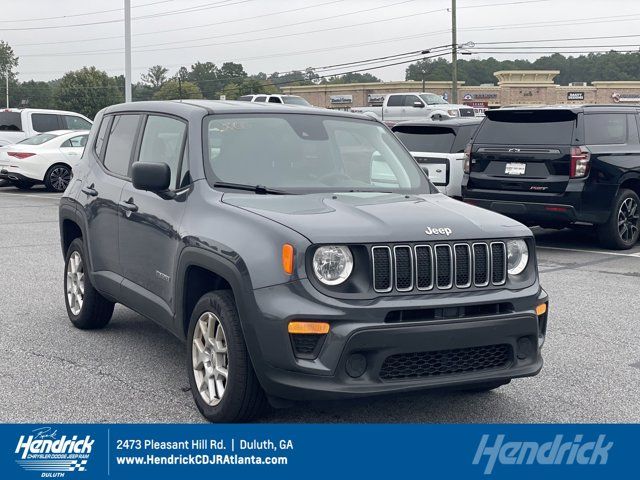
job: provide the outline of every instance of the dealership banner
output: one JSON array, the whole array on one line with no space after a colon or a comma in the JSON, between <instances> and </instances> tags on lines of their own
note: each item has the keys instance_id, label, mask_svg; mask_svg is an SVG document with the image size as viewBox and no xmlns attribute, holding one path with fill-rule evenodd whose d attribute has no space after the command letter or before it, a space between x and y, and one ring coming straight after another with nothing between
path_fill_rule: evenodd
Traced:
<instances>
[{"instance_id":1,"label":"dealership banner","mask_svg":"<svg viewBox=\"0 0 640 480\"><path fill-rule=\"evenodd\" d=\"M393 478L410 473L416 478L581 478L622 478L637 470L639 460L637 442L640 432L640 425L583 425L569 424L521 425L502 424L444 425L256 425L54 424L50 425L0 424L0 465L2 478L15 479L58 478L86 480L97 479L185 478L189 475L197 475L201 478L266 479L317 479L354 477L363 478Z\"/></svg>"}]
</instances>

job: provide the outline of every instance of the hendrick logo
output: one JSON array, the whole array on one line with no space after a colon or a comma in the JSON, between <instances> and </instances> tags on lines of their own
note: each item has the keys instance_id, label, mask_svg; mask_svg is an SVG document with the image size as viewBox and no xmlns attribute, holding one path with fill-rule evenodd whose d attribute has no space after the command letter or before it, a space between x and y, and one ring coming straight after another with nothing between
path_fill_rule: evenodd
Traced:
<instances>
[{"instance_id":1,"label":"hendrick logo","mask_svg":"<svg viewBox=\"0 0 640 480\"><path fill-rule=\"evenodd\" d=\"M517 153L521 151L521 149L519 148L510 148L509 147L508 152L513 153Z\"/></svg>"},{"instance_id":2,"label":"hendrick logo","mask_svg":"<svg viewBox=\"0 0 640 480\"><path fill-rule=\"evenodd\" d=\"M42 477L63 477L69 472L79 472L86 471L86 465L91 454L94 442L90 435L80 437L76 435L59 435L57 431L49 427L42 427L32 431L30 435L20 435L14 454L18 457L16 461L24 470L40 472Z\"/></svg>"},{"instance_id":3,"label":"hendrick logo","mask_svg":"<svg viewBox=\"0 0 640 480\"><path fill-rule=\"evenodd\" d=\"M575 435L574 439L569 441L563 441L563 434L556 435L553 441L543 443L533 442L505 441L505 434L497 435L490 446L490 435L484 434L481 439L472 464L477 465L481 463L483 457L487 456L487 463L484 470L485 475L491 474L496 464L507 465L530 465L534 464L543 465L603 465L607 463L609 450L613 447L613 442L606 442L606 434L599 435L596 441L583 441L583 435Z\"/></svg>"},{"instance_id":4,"label":"hendrick logo","mask_svg":"<svg viewBox=\"0 0 640 480\"><path fill-rule=\"evenodd\" d=\"M424 232L428 235L444 235L449 236L452 234L452 230L450 228L442 227L427 227L426 231Z\"/></svg>"}]
</instances>

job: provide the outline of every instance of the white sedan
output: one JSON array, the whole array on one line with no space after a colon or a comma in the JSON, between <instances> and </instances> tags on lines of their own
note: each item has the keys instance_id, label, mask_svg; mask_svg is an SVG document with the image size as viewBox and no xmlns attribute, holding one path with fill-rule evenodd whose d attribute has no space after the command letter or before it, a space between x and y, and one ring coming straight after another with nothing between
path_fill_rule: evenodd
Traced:
<instances>
[{"instance_id":1,"label":"white sedan","mask_svg":"<svg viewBox=\"0 0 640 480\"><path fill-rule=\"evenodd\" d=\"M49 191L63 192L71 180L73 167L77 164L83 153L88 137L89 131L57 130L33 136L16 144L0 147L0 179L5 179L20 189L28 189L37 184L43 183Z\"/></svg>"}]
</instances>

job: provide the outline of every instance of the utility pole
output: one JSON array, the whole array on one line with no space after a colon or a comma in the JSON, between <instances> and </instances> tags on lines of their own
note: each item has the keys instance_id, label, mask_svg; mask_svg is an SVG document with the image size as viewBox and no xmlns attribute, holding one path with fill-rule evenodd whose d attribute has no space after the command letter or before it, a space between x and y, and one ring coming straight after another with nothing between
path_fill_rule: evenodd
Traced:
<instances>
[{"instance_id":1,"label":"utility pole","mask_svg":"<svg viewBox=\"0 0 640 480\"><path fill-rule=\"evenodd\" d=\"M125 16L124 20L125 30L125 102L132 102L131 79L132 74L131 59L131 0L124 0L124 4Z\"/></svg>"},{"instance_id":2,"label":"utility pole","mask_svg":"<svg viewBox=\"0 0 640 480\"><path fill-rule=\"evenodd\" d=\"M6 86L6 108L9 108L9 73L10 71L8 65L7 68L5 72Z\"/></svg>"},{"instance_id":3,"label":"utility pole","mask_svg":"<svg viewBox=\"0 0 640 480\"><path fill-rule=\"evenodd\" d=\"M457 64L457 30L456 7L456 0L452 0L451 4L452 34L452 91L451 100L453 104L458 104L458 87Z\"/></svg>"}]
</instances>

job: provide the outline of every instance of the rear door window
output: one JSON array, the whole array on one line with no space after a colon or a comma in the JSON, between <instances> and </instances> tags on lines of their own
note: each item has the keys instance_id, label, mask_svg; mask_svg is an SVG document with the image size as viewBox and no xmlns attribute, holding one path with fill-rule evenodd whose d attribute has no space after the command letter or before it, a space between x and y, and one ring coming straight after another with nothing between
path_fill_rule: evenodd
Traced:
<instances>
[{"instance_id":1,"label":"rear door window","mask_svg":"<svg viewBox=\"0 0 640 480\"><path fill-rule=\"evenodd\" d=\"M584 114L585 134L585 142L589 145L602 145L625 144L627 139L627 114Z\"/></svg>"},{"instance_id":2,"label":"rear door window","mask_svg":"<svg viewBox=\"0 0 640 480\"><path fill-rule=\"evenodd\" d=\"M44 114L34 113L31 117L34 131L41 132L46 132L60 129L61 127L59 120L59 116L55 114Z\"/></svg>"},{"instance_id":3,"label":"rear door window","mask_svg":"<svg viewBox=\"0 0 640 480\"><path fill-rule=\"evenodd\" d=\"M486 112L486 118L476 135L475 143L506 145L568 145L572 144L573 132L576 121L576 114L570 111L558 110L546 110L542 111L522 110L513 111L499 110Z\"/></svg>"},{"instance_id":4,"label":"rear door window","mask_svg":"<svg viewBox=\"0 0 640 480\"><path fill-rule=\"evenodd\" d=\"M278 97L269 97L268 103L276 103L281 104L282 102L282 100Z\"/></svg>"},{"instance_id":5,"label":"rear door window","mask_svg":"<svg viewBox=\"0 0 640 480\"><path fill-rule=\"evenodd\" d=\"M17 112L0 112L0 131L7 131L18 132L22 131L21 113Z\"/></svg>"},{"instance_id":6,"label":"rear door window","mask_svg":"<svg viewBox=\"0 0 640 480\"><path fill-rule=\"evenodd\" d=\"M388 107L397 106L404 106L404 101L405 95L390 95L388 99L387 104Z\"/></svg>"},{"instance_id":7,"label":"rear door window","mask_svg":"<svg viewBox=\"0 0 640 480\"><path fill-rule=\"evenodd\" d=\"M408 126L399 128L394 131L396 135L409 151L443 153L450 153L456 136L452 128L414 126L413 127Z\"/></svg>"},{"instance_id":8,"label":"rear door window","mask_svg":"<svg viewBox=\"0 0 640 480\"><path fill-rule=\"evenodd\" d=\"M106 145L106 149L104 159L104 165L106 169L115 174L121 176L128 176L130 162L140 119L140 115L117 115L113 119Z\"/></svg>"}]
</instances>

